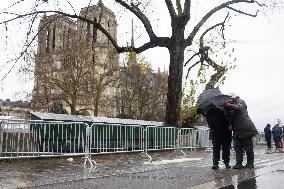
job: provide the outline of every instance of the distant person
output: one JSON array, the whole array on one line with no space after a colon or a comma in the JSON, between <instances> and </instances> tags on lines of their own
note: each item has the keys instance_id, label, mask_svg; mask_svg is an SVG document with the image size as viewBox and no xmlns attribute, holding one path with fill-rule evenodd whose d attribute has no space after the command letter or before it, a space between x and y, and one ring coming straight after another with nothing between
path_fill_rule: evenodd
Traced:
<instances>
[{"instance_id":1,"label":"distant person","mask_svg":"<svg viewBox=\"0 0 284 189\"><path fill-rule=\"evenodd\" d=\"M271 129L271 125L269 124L268 123L264 129L265 139L267 143L267 147L270 148L271 148L271 134L272 136Z\"/></svg>"},{"instance_id":2,"label":"distant person","mask_svg":"<svg viewBox=\"0 0 284 189\"><path fill-rule=\"evenodd\" d=\"M224 105L227 109L227 110L231 112L231 118L233 134L233 138L235 143L234 150L235 148L236 160L236 165L232 167L235 169L250 168L254 168L254 159L253 142L252 137L256 135L258 133L256 128L254 124L248 115L247 106L244 100L237 96L232 96L231 99L225 102ZM242 165L243 161L243 153L245 150L247 157L247 164L244 166Z\"/></svg>"},{"instance_id":3,"label":"distant person","mask_svg":"<svg viewBox=\"0 0 284 189\"><path fill-rule=\"evenodd\" d=\"M205 116L209 127L210 129L210 139L212 140L213 148L213 164L212 169L219 169L220 153L222 148L222 159L225 166L228 170L230 167L229 163L230 161L230 150L232 138L232 132L230 126L229 128L229 123L228 119L224 113L224 112L218 109L213 109L209 111L208 111Z\"/></svg>"},{"instance_id":4,"label":"distant person","mask_svg":"<svg viewBox=\"0 0 284 189\"><path fill-rule=\"evenodd\" d=\"M274 142L275 144L276 150L281 149L279 148L283 148L282 139L281 141L282 133L282 128L279 127L279 124L276 124L272 129L272 133Z\"/></svg>"}]
</instances>

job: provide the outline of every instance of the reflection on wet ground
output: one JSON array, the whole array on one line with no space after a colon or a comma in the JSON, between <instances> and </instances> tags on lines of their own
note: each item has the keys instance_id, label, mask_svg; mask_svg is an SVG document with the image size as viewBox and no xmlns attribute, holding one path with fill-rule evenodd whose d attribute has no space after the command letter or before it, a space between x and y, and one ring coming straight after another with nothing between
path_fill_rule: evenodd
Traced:
<instances>
[{"instance_id":1,"label":"reflection on wet ground","mask_svg":"<svg viewBox=\"0 0 284 189\"><path fill-rule=\"evenodd\" d=\"M278 170L262 175L245 180L235 184L236 185L229 185L221 189L279 189L284 187L284 181L283 183L284 174L284 170Z\"/></svg>"},{"instance_id":2,"label":"reflection on wet ground","mask_svg":"<svg viewBox=\"0 0 284 189\"><path fill-rule=\"evenodd\" d=\"M211 168L212 161L210 152L196 151L190 151L188 156L173 155L171 151L150 153L154 160L151 164L146 157L139 156L138 158L139 153L120 154L96 155L92 157L97 161L97 166L89 167L91 166L84 167L80 161L82 157L73 157L73 159L66 157L62 158L42 159L18 160L0 162L0 188L23 188L27 187L37 188L90 188L95 185L99 188L188 188L201 189L210 188L233 188L237 189L258 188L280 188L284 187L284 182L282 182L284 177L284 154L276 153L265 153L265 150L260 149L256 155L255 169L237 170L226 170L222 164L219 170L213 171ZM72 186L65 183L72 183Z\"/></svg>"}]
</instances>

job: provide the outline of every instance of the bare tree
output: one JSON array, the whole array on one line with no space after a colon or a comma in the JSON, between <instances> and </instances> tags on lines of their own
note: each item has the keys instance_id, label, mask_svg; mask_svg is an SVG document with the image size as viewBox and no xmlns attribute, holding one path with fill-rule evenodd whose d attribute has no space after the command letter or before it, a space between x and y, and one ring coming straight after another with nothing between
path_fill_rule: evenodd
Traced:
<instances>
[{"instance_id":1,"label":"bare tree","mask_svg":"<svg viewBox=\"0 0 284 189\"><path fill-rule=\"evenodd\" d=\"M128 53L127 62L122 68L120 74L120 97L119 102L120 100L120 114L125 116L126 114L130 118L143 119L146 107L149 103L149 98L150 100L149 94L150 90L149 86L151 85L151 76L150 78L151 70L150 65L142 59L141 61L134 52L130 52L132 53Z\"/></svg>"},{"instance_id":2,"label":"bare tree","mask_svg":"<svg viewBox=\"0 0 284 189\"><path fill-rule=\"evenodd\" d=\"M90 71L85 67L91 62L91 51L88 51L83 45L83 44L68 50L68 53L60 54L62 53L54 54L48 57L44 56L45 57L38 56L37 59L43 59L41 60L37 60L38 63L35 69L35 77L38 77L37 81L43 82L41 83L37 83L38 87L35 89L39 92L38 97L45 96L50 99L45 103L49 107L51 102L58 100L64 101L70 108L71 114L77 114L79 110L78 107L78 103L79 99L82 95L82 91L84 91L86 86L83 85L88 78L87 75ZM34 103L40 100L38 99L34 99Z\"/></svg>"},{"instance_id":3,"label":"bare tree","mask_svg":"<svg viewBox=\"0 0 284 189\"><path fill-rule=\"evenodd\" d=\"M97 57L94 58L92 63L93 63L91 71L89 75L87 94L89 95L92 106L93 116L103 115L116 116L116 113L114 112L116 104L115 97L117 94L118 79L118 75L119 65L114 63L114 59L115 52L109 52L105 60L100 64L97 60L96 62Z\"/></svg>"},{"instance_id":4,"label":"bare tree","mask_svg":"<svg viewBox=\"0 0 284 189\"><path fill-rule=\"evenodd\" d=\"M168 83L167 105L165 122L171 125L178 126L178 121L180 116L182 92L182 82L184 58L185 49L193 45L195 39L201 30L206 30L206 26L210 25L209 20L211 17L219 12L224 11L237 13L237 15L254 16L258 14L250 14L240 9L249 6L256 6L260 8L266 6L262 2L268 2L274 5L280 2L278 1L269 1L261 0L257 1L253 0L232 0L220 1L220 4L213 7L208 12L201 16L199 21L192 27L188 35L185 32L188 25L192 17L192 0L184 0L183 3L179 0L166 0L164 1L171 19L171 37L159 37L153 29L153 25L143 11L144 7L145 1L115 0L113 1L123 8L129 11L139 19L143 25L150 40L138 47L119 46L117 42L109 32L98 22L79 15L75 13L65 12L61 11L60 7L56 7L56 3L53 5L58 9L54 10L43 10L35 9L34 11L22 13L3 11L2 14L8 14L12 16L6 20L0 22L1 25L5 25L15 20L32 16L37 16L46 13L54 13L59 14L65 17L74 18L84 21L84 22L92 24L106 36L116 49L118 53L134 51L132 52L140 53L151 48L158 47L163 47L168 49L170 56L170 61ZM103 6L102 2L100 1L100 6Z\"/></svg>"},{"instance_id":5,"label":"bare tree","mask_svg":"<svg viewBox=\"0 0 284 189\"><path fill-rule=\"evenodd\" d=\"M133 52L129 52L124 65L121 69L120 74L120 95L118 99L119 111L118 117L127 118L131 118L148 120L152 120L163 121L165 116L166 97L167 89L167 72L161 72L160 69L156 72L152 71L151 66L145 59L140 57Z\"/></svg>"}]
</instances>

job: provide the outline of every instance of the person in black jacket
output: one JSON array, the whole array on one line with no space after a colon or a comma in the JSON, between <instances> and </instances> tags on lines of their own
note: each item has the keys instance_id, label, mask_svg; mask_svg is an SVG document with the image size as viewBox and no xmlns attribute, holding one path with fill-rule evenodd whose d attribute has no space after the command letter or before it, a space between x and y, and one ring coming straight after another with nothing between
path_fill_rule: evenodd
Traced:
<instances>
[{"instance_id":1,"label":"person in black jacket","mask_svg":"<svg viewBox=\"0 0 284 189\"><path fill-rule=\"evenodd\" d=\"M230 161L230 150L232 138L232 132L229 126L229 122L225 114L222 110L216 108L211 110L207 112L205 116L209 127L210 129L210 139L212 140L213 146L213 164L212 169L219 169L220 154L222 148L222 158L226 168L229 169L230 167L229 163Z\"/></svg>"},{"instance_id":2,"label":"person in black jacket","mask_svg":"<svg viewBox=\"0 0 284 189\"><path fill-rule=\"evenodd\" d=\"M269 124L268 123L264 129L265 139L267 143L268 148L271 148L271 134L272 136L271 131L271 125Z\"/></svg>"}]
</instances>

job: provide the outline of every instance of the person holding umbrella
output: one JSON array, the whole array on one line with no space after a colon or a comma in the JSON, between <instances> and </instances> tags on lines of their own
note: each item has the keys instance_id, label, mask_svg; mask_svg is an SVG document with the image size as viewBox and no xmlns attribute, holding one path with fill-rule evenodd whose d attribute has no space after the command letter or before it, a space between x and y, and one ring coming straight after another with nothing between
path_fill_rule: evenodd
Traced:
<instances>
[{"instance_id":1,"label":"person holding umbrella","mask_svg":"<svg viewBox=\"0 0 284 189\"><path fill-rule=\"evenodd\" d=\"M248 115L247 106L244 100L243 100L238 96L232 95L231 99L225 102L224 106L227 110L231 112L231 119L233 134L233 138L235 143L234 150L235 148L236 160L236 165L232 167L234 168L232 169L250 168L254 168L254 159L253 142L252 137L256 135L258 133L256 128L254 124ZM245 151L247 155L247 164L244 166L242 165L243 161L243 152Z\"/></svg>"},{"instance_id":2,"label":"person holding umbrella","mask_svg":"<svg viewBox=\"0 0 284 189\"><path fill-rule=\"evenodd\" d=\"M222 148L222 159L225 165L226 169L227 169L231 168L229 164L230 160L230 150L232 138L232 131L230 127L229 126L229 121L224 112L217 108L209 110L205 116L207 122L210 129L210 139L212 140L213 148L213 164L212 169L218 169L219 167L220 153Z\"/></svg>"},{"instance_id":3,"label":"person holding umbrella","mask_svg":"<svg viewBox=\"0 0 284 189\"><path fill-rule=\"evenodd\" d=\"M201 114L205 117L207 122L210 129L210 134L209 136L212 141L213 147L213 164L212 169L219 169L220 154L222 149L222 158L226 168L229 169L230 167L229 163L230 161L230 151L232 136L232 132L230 127L229 120L227 117L226 112L223 106L222 106L226 100L230 99L230 97L222 94L218 87L217 88L209 89L204 91L200 95L198 99L197 106L197 113Z\"/></svg>"}]
</instances>

